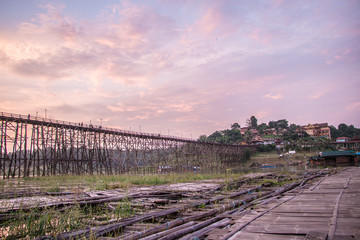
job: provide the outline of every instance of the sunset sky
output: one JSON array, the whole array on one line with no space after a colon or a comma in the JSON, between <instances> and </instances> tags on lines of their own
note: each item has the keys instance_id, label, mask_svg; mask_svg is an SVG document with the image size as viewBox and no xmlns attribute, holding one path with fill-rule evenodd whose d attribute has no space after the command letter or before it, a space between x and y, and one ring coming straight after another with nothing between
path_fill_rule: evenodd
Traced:
<instances>
[{"instance_id":1,"label":"sunset sky","mask_svg":"<svg viewBox=\"0 0 360 240\"><path fill-rule=\"evenodd\" d=\"M47 1L39 0L0 0L0 112L6 112L44 116L46 108L48 118L95 124L129 130L196 138L201 135L228 128L236 121L243 127L247 119L254 115L259 123L286 118L289 122L301 125L326 122L337 127L339 123L352 124L360 128L360 0L352 0L167 0L118 1L112 0L93 1L87 0Z\"/></svg>"}]
</instances>

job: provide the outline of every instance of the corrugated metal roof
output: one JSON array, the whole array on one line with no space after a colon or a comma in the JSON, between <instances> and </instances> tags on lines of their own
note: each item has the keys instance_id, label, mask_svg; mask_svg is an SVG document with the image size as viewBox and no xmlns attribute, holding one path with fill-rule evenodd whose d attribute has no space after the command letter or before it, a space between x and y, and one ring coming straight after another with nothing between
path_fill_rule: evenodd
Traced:
<instances>
[{"instance_id":1,"label":"corrugated metal roof","mask_svg":"<svg viewBox=\"0 0 360 240\"><path fill-rule=\"evenodd\" d=\"M324 157L341 156L356 156L356 153L353 151L325 151L327 152L322 152L321 156Z\"/></svg>"}]
</instances>

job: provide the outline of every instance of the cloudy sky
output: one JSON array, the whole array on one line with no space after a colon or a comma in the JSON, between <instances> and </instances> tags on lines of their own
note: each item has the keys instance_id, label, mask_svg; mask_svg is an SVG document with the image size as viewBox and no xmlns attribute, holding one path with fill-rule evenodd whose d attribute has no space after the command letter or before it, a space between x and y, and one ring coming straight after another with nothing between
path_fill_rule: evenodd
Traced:
<instances>
[{"instance_id":1,"label":"cloudy sky","mask_svg":"<svg viewBox=\"0 0 360 240\"><path fill-rule=\"evenodd\" d=\"M155 0L139 1L105 0L100 1L78 0L48 1L0 0L0 111L44 116L46 108L47 117L75 122L93 123L122 129L196 138L202 134L210 134L216 130L229 128L234 121L245 127L246 119L253 115L258 119L258 123L287 118L290 123L301 124L326 122L335 126L343 122L360 128L360 0Z\"/></svg>"}]
</instances>

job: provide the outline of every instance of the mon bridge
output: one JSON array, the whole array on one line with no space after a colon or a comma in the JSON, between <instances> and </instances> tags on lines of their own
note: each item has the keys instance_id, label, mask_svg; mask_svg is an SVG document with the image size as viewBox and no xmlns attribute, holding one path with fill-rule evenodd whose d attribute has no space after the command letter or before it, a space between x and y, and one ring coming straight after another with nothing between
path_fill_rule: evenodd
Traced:
<instances>
[{"instance_id":1,"label":"mon bridge","mask_svg":"<svg viewBox=\"0 0 360 240\"><path fill-rule=\"evenodd\" d=\"M0 113L0 129L1 133L0 146L0 173L3 178L56 175L61 174L111 174L134 173L151 173L167 171L191 171L201 169L202 171L219 170L240 165L246 157L247 152L256 150L255 146L230 145L207 142L202 142L190 139L164 135L121 130L99 126L83 124L9 113Z\"/></svg>"}]
</instances>

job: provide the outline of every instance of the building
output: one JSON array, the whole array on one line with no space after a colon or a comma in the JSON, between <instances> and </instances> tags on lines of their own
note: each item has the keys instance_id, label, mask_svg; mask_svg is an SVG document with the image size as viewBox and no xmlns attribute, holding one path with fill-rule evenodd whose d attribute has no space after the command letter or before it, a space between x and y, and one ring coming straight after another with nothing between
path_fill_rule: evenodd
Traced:
<instances>
[{"instance_id":1,"label":"building","mask_svg":"<svg viewBox=\"0 0 360 240\"><path fill-rule=\"evenodd\" d=\"M277 135L277 132L275 128L271 128L269 129L265 129L264 131L265 135Z\"/></svg>"},{"instance_id":2,"label":"building","mask_svg":"<svg viewBox=\"0 0 360 240\"><path fill-rule=\"evenodd\" d=\"M320 153L318 160L321 163L326 165L339 166L343 165L348 166L346 165L354 166L358 166L359 164L358 158L356 152L352 151L328 151Z\"/></svg>"},{"instance_id":3,"label":"building","mask_svg":"<svg viewBox=\"0 0 360 240\"><path fill-rule=\"evenodd\" d=\"M330 128L328 125L328 123L316 123L314 124L309 124L305 126L302 126L301 129L307 133L309 135L313 137L323 137L328 139L331 140L331 135Z\"/></svg>"},{"instance_id":4,"label":"building","mask_svg":"<svg viewBox=\"0 0 360 240\"><path fill-rule=\"evenodd\" d=\"M240 128L240 131L241 135L245 135L246 132L249 131L254 135L258 135L259 134L258 130L252 128L246 127L242 127L244 128Z\"/></svg>"},{"instance_id":5,"label":"building","mask_svg":"<svg viewBox=\"0 0 360 240\"><path fill-rule=\"evenodd\" d=\"M346 137L338 137L336 140L336 142L346 142L350 141L350 138Z\"/></svg>"},{"instance_id":6,"label":"building","mask_svg":"<svg viewBox=\"0 0 360 240\"><path fill-rule=\"evenodd\" d=\"M340 137L336 139L337 140L329 143L336 149L339 150L347 150L360 151L360 138L357 137L353 138L344 137Z\"/></svg>"},{"instance_id":7,"label":"building","mask_svg":"<svg viewBox=\"0 0 360 240\"><path fill-rule=\"evenodd\" d=\"M241 128L240 129L241 135L244 135L247 130L249 130L249 128L245 127Z\"/></svg>"},{"instance_id":8,"label":"building","mask_svg":"<svg viewBox=\"0 0 360 240\"><path fill-rule=\"evenodd\" d=\"M264 143L264 142L263 138L258 135L256 135L251 139L250 144L259 145L265 144Z\"/></svg>"},{"instance_id":9,"label":"building","mask_svg":"<svg viewBox=\"0 0 360 240\"><path fill-rule=\"evenodd\" d=\"M275 138L263 138L263 144L266 145L275 144L276 143Z\"/></svg>"}]
</instances>

